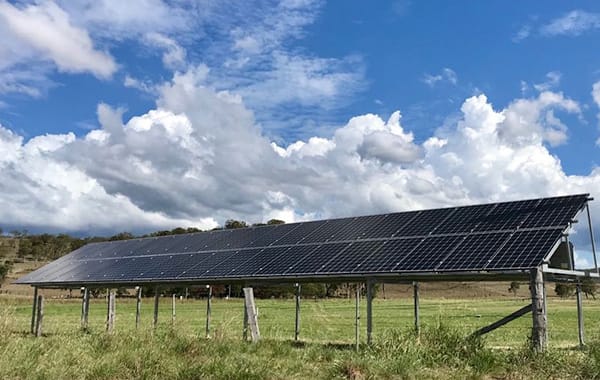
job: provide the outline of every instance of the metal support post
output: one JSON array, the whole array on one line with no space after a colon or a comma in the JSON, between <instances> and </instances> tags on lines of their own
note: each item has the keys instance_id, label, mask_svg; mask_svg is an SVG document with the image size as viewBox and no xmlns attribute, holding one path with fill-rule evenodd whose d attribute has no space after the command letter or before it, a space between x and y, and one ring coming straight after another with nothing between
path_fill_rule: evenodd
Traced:
<instances>
[{"instance_id":1,"label":"metal support post","mask_svg":"<svg viewBox=\"0 0 600 380\"><path fill-rule=\"evenodd\" d=\"M600 274L600 270L598 266L597 258L596 253L595 242L592 222L591 215L588 202L587 204L586 202L586 208L588 223L590 235L591 245L595 268L597 273Z\"/></svg>"},{"instance_id":2,"label":"metal support post","mask_svg":"<svg viewBox=\"0 0 600 380\"><path fill-rule=\"evenodd\" d=\"M298 283L296 283L295 306L295 335L294 340L298 342L300 330L300 313L301 291L301 285Z\"/></svg>"},{"instance_id":3,"label":"metal support post","mask_svg":"<svg viewBox=\"0 0 600 380\"><path fill-rule=\"evenodd\" d=\"M136 329L138 329L140 324L141 318L141 310L142 292L142 288L143 287L140 286L136 287L136 314L135 323Z\"/></svg>"},{"instance_id":4,"label":"metal support post","mask_svg":"<svg viewBox=\"0 0 600 380\"><path fill-rule=\"evenodd\" d=\"M419 283L415 281L412 285L413 285L414 307L414 324L415 330L418 334L420 331L420 310L419 291L419 287L420 289Z\"/></svg>"},{"instance_id":5,"label":"metal support post","mask_svg":"<svg viewBox=\"0 0 600 380\"><path fill-rule=\"evenodd\" d=\"M576 286L577 309L578 325L578 332L579 344L581 348L585 345L584 326L583 313L582 300L582 296L581 285L579 282Z\"/></svg>"},{"instance_id":6,"label":"metal support post","mask_svg":"<svg viewBox=\"0 0 600 380\"><path fill-rule=\"evenodd\" d=\"M212 294L212 287L209 285L207 286L208 290L207 300L206 313L206 326L205 330L206 338L210 338L210 334L211 314Z\"/></svg>"},{"instance_id":7,"label":"metal support post","mask_svg":"<svg viewBox=\"0 0 600 380\"><path fill-rule=\"evenodd\" d=\"M154 304L153 327L154 328L156 328L158 323L159 302L160 298L160 290L157 286L155 289Z\"/></svg>"},{"instance_id":8,"label":"metal support post","mask_svg":"<svg viewBox=\"0 0 600 380\"><path fill-rule=\"evenodd\" d=\"M38 290L38 289L39 288L35 287L34 288L33 302L32 309L31 328L30 330L33 335L35 331L37 312Z\"/></svg>"},{"instance_id":9,"label":"metal support post","mask_svg":"<svg viewBox=\"0 0 600 380\"><path fill-rule=\"evenodd\" d=\"M172 325L176 324L175 323L176 317L176 295L174 294L172 294Z\"/></svg>"},{"instance_id":10,"label":"metal support post","mask_svg":"<svg viewBox=\"0 0 600 380\"><path fill-rule=\"evenodd\" d=\"M366 290L367 306L367 343L369 346L372 342L372 311L373 289L373 284L372 280L367 280Z\"/></svg>"},{"instance_id":11,"label":"metal support post","mask_svg":"<svg viewBox=\"0 0 600 380\"><path fill-rule=\"evenodd\" d=\"M582 303L581 284L577 282L576 289L576 302L577 306L578 328L578 333L579 345L583 348L584 342L584 335L583 312ZM568 235L565 237L569 256L570 260L571 269L575 271L575 264L574 253L571 246Z\"/></svg>"},{"instance_id":12,"label":"metal support post","mask_svg":"<svg viewBox=\"0 0 600 380\"><path fill-rule=\"evenodd\" d=\"M355 341L356 349L358 352L360 341L359 343L360 335L360 301L360 284L356 283L355 306Z\"/></svg>"}]
</instances>

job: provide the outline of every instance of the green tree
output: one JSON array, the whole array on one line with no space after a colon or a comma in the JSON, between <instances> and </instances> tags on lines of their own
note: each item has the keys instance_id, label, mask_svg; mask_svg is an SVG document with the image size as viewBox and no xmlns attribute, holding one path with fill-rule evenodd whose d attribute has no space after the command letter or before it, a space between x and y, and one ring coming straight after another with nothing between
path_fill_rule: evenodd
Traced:
<instances>
[{"instance_id":1,"label":"green tree","mask_svg":"<svg viewBox=\"0 0 600 380\"><path fill-rule=\"evenodd\" d=\"M235 219L230 219L226 221L224 227L226 229L233 229L244 228L248 227L248 224L246 222L242 221L234 220Z\"/></svg>"},{"instance_id":2,"label":"green tree","mask_svg":"<svg viewBox=\"0 0 600 380\"><path fill-rule=\"evenodd\" d=\"M132 233L128 232L122 232L112 236L107 240L112 241L123 240L127 240L135 238L135 237Z\"/></svg>"},{"instance_id":3,"label":"green tree","mask_svg":"<svg viewBox=\"0 0 600 380\"><path fill-rule=\"evenodd\" d=\"M285 224L285 221L277 219L271 219L265 224L270 225L274 225Z\"/></svg>"},{"instance_id":4,"label":"green tree","mask_svg":"<svg viewBox=\"0 0 600 380\"><path fill-rule=\"evenodd\" d=\"M597 285L595 281L594 281L590 278L586 278L582 281L581 286L581 290L585 295L587 299L589 295L590 296L595 300L595 294L597 290Z\"/></svg>"},{"instance_id":5,"label":"green tree","mask_svg":"<svg viewBox=\"0 0 600 380\"><path fill-rule=\"evenodd\" d=\"M520 283L516 281L512 281L510 284L510 286L508 289L508 291L512 293L516 296L518 291L520 288Z\"/></svg>"},{"instance_id":6,"label":"green tree","mask_svg":"<svg viewBox=\"0 0 600 380\"><path fill-rule=\"evenodd\" d=\"M557 283L555 287L555 292L559 297L563 298L567 298L573 295L575 290L573 285L569 284L559 283Z\"/></svg>"}]
</instances>

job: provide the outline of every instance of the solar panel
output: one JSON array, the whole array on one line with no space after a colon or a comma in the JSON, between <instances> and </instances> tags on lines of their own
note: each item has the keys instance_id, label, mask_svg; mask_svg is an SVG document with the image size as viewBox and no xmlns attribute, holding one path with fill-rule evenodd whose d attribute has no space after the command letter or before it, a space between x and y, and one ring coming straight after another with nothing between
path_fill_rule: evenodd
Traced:
<instances>
[{"instance_id":1,"label":"solar panel","mask_svg":"<svg viewBox=\"0 0 600 380\"><path fill-rule=\"evenodd\" d=\"M557 247L570 222L589 200L587 194L569 196L377 215L208 232L89 244L19 279L16 283L54 285L104 284L218 280L251 280L256 277L273 279L305 278L329 276L351 277L386 274L394 275L421 273L522 270L536 267Z\"/></svg>"},{"instance_id":2,"label":"solar panel","mask_svg":"<svg viewBox=\"0 0 600 380\"><path fill-rule=\"evenodd\" d=\"M440 264L436 269L441 270L468 270L482 268L487 265L491 255L497 252L509 239L511 234L508 232L497 232L499 233L479 234L469 235L462 240L453 252L443 259Z\"/></svg>"},{"instance_id":3,"label":"solar panel","mask_svg":"<svg viewBox=\"0 0 600 380\"><path fill-rule=\"evenodd\" d=\"M530 268L539 265L541 259L547 255L557 242L559 242L562 236L562 228L542 230L531 230L516 232L511 238L510 242L504 247L491 259L489 264L484 269Z\"/></svg>"}]
</instances>

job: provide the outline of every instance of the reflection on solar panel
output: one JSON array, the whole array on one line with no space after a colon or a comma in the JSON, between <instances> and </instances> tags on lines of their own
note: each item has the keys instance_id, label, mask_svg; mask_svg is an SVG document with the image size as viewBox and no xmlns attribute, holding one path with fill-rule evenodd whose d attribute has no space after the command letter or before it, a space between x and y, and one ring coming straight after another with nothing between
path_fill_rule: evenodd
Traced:
<instances>
[{"instance_id":1,"label":"reflection on solar panel","mask_svg":"<svg viewBox=\"0 0 600 380\"><path fill-rule=\"evenodd\" d=\"M587 202L588 194L398 213L209 232L89 244L19 279L17 283L52 286L73 286L95 284L137 284L153 282L191 282L266 279L288 281L329 277L354 277L385 274L457 272L522 270L537 267L556 247L571 221Z\"/></svg>"}]
</instances>

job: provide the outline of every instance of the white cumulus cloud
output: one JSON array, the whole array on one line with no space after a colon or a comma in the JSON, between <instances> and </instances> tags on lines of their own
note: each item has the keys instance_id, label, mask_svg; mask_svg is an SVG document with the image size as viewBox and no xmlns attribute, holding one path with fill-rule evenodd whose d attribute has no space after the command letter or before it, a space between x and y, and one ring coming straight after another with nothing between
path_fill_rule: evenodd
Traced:
<instances>
[{"instance_id":1,"label":"white cumulus cloud","mask_svg":"<svg viewBox=\"0 0 600 380\"><path fill-rule=\"evenodd\" d=\"M110 77L117 69L117 65L111 55L95 48L92 40L86 30L73 25L68 14L53 2L46 2L18 7L6 2L0 2L0 19L3 25L0 29L1 44L5 45L0 50L15 50L14 40L18 41L18 47L24 49L26 53L18 53L14 55L4 55L0 57L0 66L9 67L19 63L23 59L35 57L53 62L61 71L70 72L88 72L100 78Z\"/></svg>"},{"instance_id":2,"label":"white cumulus cloud","mask_svg":"<svg viewBox=\"0 0 600 380\"><path fill-rule=\"evenodd\" d=\"M278 145L264 135L251 112L239 97L206 86L207 67L200 66L174 75L173 79L156 87L159 93L155 109L123 121L123 110L104 104L97 106L100 127L79 138L71 134L38 136L28 141L4 127L0 127L0 217L5 227L16 226L45 229L98 231L143 230L195 225L206 228L234 217L258 223L274 216L289 221L315 218L365 214L582 192L595 192L600 186L600 170L596 169L583 177L564 173L559 159L548 151L547 145L561 141L568 127L556 117L555 111L579 113L580 105L559 93L543 92L534 98L514 100L504 108L495 109L484 95L469 98L463 103L457 123L439 131L422 143L415 142L412 134L401 122L401 113L395 112L386 120L372 113L353 117L329 136L316 136L285 146ZM593 212L598 215L600 208L592 201Z\"/></svg>"}]
</instances>

